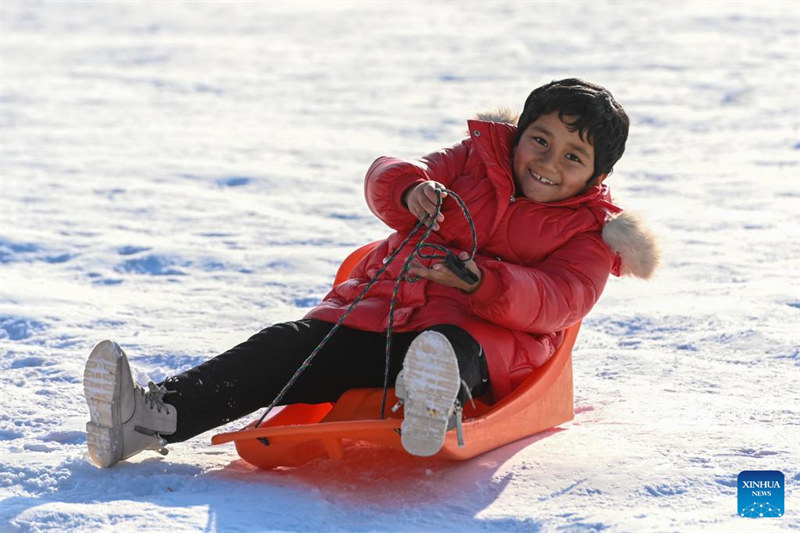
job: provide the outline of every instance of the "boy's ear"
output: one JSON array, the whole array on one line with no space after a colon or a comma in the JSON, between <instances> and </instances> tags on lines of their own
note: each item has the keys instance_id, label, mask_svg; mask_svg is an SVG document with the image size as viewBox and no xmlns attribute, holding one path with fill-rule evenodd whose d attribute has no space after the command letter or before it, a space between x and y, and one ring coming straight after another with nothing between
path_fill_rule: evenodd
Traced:
<instances>
[{"instance_id":1,"label":"boy's ear","mask_svg":"<svg viewBox=\"0 0 800 533\"><path fill-rule=\"evenodd\" d=\"M604 173L606 174L602 174L596 178L595 183L595 185L599 185L611 174L609 173Z\"/></svg>"}]
</instances>

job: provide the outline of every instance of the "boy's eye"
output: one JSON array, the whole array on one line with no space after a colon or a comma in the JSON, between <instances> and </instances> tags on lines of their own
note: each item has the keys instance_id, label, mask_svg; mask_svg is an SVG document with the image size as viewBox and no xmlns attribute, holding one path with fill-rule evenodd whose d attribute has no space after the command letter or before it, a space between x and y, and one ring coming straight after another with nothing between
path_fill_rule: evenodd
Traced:
<instances>
[{"instance_id":1,"label":"boy's eye","mask_svg":"<svg viewBox=\"0 0 800 533\"><path fill-rule=\"evenodd\" d=\"M537 136L533 137L533 139L534 141L543 146L547 146L547 141L540 137Z\"/></svg>"},{"instance_id":2,"label":"boy's eye","mask_svg":"<svg viewBox=\"0 0 800 533\"><path fill-rule=\"evenodd\" d=\"M577 156L575 154L569 153L566 157L570 160L574 162L580 163L581 161L581 159Z\"/></svg>"}]
</instances>

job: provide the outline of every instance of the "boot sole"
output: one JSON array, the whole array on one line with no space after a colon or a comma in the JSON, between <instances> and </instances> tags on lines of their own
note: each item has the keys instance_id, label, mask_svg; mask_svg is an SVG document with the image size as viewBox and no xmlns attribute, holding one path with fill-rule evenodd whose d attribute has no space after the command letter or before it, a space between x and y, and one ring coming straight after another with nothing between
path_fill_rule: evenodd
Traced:
<instances>
[{"instance_id":1,"label":"boot sole","mask_svg":"<svg viewBox=\"0 0 800 533\"><path fill-rule=\"evenodd\" d=\"M445 336L439 332L427 331L416 337L408 349L404 363L403 383L406 390L414 393L404 401L404 418L401 429L401 441L405 450L416 456L430 456L436 454L443 445L450 418L460 385L460 379L455 351Z\"/></svg>"},{"instance_id":2,"label":"boot sole","mask_svg":"<svg viewBox=\"0 0 800 533\"><path fill-rule=\"evenodd\" d=\"M119 376L121 372L123 353L121 349L116 343L107 340L101 342L92 351L84 369L84 394L89 409L90 419L86 426L88 453L92 462L101 467L108 467L120 461L123 447L122 436L122 425L120 409L120 397Z\"/></svg>"}]
</instances>

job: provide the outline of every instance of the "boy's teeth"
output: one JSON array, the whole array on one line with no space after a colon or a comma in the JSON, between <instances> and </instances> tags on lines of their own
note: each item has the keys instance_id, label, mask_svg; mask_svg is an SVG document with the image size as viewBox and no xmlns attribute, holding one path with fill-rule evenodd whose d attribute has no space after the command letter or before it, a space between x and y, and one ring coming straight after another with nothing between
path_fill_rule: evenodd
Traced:
<instances>
[{"instance_id":1,"label":"boy's teeth","mask_svg":"<svg viewBox=\"0 0 800 533\"><path fill-rule=\"evenodd\" d=\"M556 183L533 172L531 172L531 175L537 180L543 183L550 185L555 185Z\"/></svg>"}]
</instances>

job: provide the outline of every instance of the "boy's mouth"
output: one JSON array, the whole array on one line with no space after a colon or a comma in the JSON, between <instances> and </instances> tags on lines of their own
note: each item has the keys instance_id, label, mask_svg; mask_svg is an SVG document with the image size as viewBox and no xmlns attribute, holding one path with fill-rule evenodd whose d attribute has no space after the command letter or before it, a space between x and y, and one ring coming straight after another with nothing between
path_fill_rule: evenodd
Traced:
<instances>
[{"instance_id":1,"label":"boy's mouth","mask_svg":"<svg viewBox=\"0 0 800 533\"><path fill-rule=\"evenodd\" d=\"M537 181L538 181L546 185L554 186L558 184L536 173L531 170L529 170L530 175Z\"/></svg>"}]
</instances>

